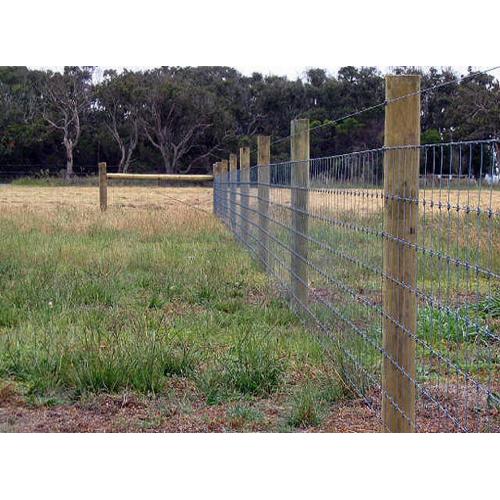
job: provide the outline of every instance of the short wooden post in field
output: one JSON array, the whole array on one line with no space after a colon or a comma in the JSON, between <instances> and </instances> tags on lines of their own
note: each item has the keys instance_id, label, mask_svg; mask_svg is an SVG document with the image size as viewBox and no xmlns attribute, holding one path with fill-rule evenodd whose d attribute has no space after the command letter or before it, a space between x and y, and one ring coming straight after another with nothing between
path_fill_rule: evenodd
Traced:
<instances>
[{"instance_id":1,"label":"short wooden post in field","mask_svg":"<svg viewBox=\"0 0 500 500\"><path fill-rule=\"evenodd\" d=\"M384 230L387 235L383 243L383 313L383 346L385 353L383 361L382 386L382 412L384 427L391 432L413 432L415 428L415 401L416 395L415 378L416 374L415 365L416 348L414 338L410 335L416 335L417 323L416 285L417 255L414 246L417 241L418 206L413 200L418 200L419 148L396 148L400 146L420 145L420 95L416 94L391 102L399 97L420 92L420 76L386 76L386 79L385 147L390 148L384 151Z\"/></svg>"},{"instance_id":2,"label":"short wooden post in field","mask_svg":"<svg viewBox=\"0 0 500 500\"><path fill-rule=\"evenodd\" d=\"M221 167L221 191L222 213L224 222L227 224L229 223L229 216L230 212L229 207L229 188L228 161L223 159L220 163Z\"/></svg>"},{"instance_id":3,"label":"short wooden post in field","mask_svg":"<svg viewBox=\"0 0 500 500\"><path fill-rule=\"evenodd\" d=\"M298 119L291 122L291 178L292 237L291 272L292 301L296 308L307 304L308 290L308 275L306 262L308 257L308 216L309 194L309 160L310 156L309 119Z\"/></svg>"},{"instance_id":4,"label":"short wooden post in field","mask_svg":"<svg viewBox=\"0 0 500 500\"><path fill-rule=\"evenodd\" d=\"M217 186L218 180L218 162L217 162L212 165L212 173L214 178L213 181L213 214L217 216L218 195L218 184Z\"/></svg>"},{"instance_id":5,"label":"short wooden post in field","mask_svg":"<svg viewBox=\"0 0 500 500\"><path fill-rule=\"evenodd\" d=\"M249 233L249 229L248 219L250 218L249 203L250 164L250 147L242 147L240 150L240 193L241 227L242 227L241 236L244 242L248 244Z\"/></svg>"},{"instance_id":6,"label":"short wooden post in field","mask_svg":"<svg viewBox=\"0 0 500 500\"><path fill-rule=\"evenodd\" d=\"M230 181L230 206L231 210L230 215L230 225L232 230L236 232L237 216L238 208L236 204L237 178L237 155L231 153L229 157L229 165L230 173L229 177Z\"/></svg>"},{"instance_id":7,"label":"short wooden post in field","mask_svg":"<svg viewBox=\"0 0 500 500\"><path fill-rule=\"evenodd\" d=\"M269 241L268 237L269 227L269 196L270 174L270 136L259 135L257 138L257 158L258 192L259 232L259 257L266 271L269 263Z\"/></svg>"},{"instance_id":8,"label":"short wooden post in field","mask_svg":"<svg viewBox=\"0 0 500 500\"><path fill-rule=\"evenodd\" d=\"M107 176L107 165L104 161L98 164L99 172L99 195L100 207L101 211L105 211L107 208L107 183L108 185Z\"/></svg>"}]
</instances>

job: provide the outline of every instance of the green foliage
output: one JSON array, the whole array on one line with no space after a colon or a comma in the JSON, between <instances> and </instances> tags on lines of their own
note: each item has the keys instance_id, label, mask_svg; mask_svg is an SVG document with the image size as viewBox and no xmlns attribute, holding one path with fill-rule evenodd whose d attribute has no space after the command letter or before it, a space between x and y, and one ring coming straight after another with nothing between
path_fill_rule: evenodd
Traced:
<instances>
[{"instance_id":1,"label":"green foliage","mask_svg":"<svg viewBox=\"0 0 500 500\"><path fill-rule=\"evenodd\" d=\"M46 118L60 120L48 98L54 91L60 96L84 96L80 118L82 129L75 155L76 165L94 167L99 160L123 168L125 163L134 171L171 168L177 170L194 169L207 170L215 158L252 143L256 134L263 133L278 137L288 136L291 118L310 117L312 126L327 125L317 130L311 138L316 157L381 146L383 132L383 108L379 107L336 124L332 120L384 101L384 82L381 73L374 67L342 67L335 76L320 68L309 68L304 79L291 80L285 77L257 74L246 77L231 67L204 67L162 67L149 70L123 71L108 70L92 80L88 77L96 68L67 66L62 74L19 67L0 67L0 164L65 166L65 151L61 143L60 130L50 125ZM455 84L456 74L449 68L422 70L415 68L394 68L396 73L418 72L422 74L422 88L453 82L426 95L422 102L422 143L433 143L451 139L473 139L497 136L500 95L498 81L488 75L479 75ZM288 146L284 140L273 148L276 159L289 157ZM151 120L153 111L159 122Z\"/></svg>"},{"instance_id":2,"label":"green foliage","mask_svg":"<svg viewBox=\"0 0 500 500\"><path fill-rule=\"evenodd\" d=\"M477 313L477 308L471 306L462 308L452 312L430 307L424 307L419 309L418 318L418 333L424 338L433 342L449 341L456 342L472 342L479 338L484 340L487 336L488 328L482 319Z\"/></svg>"},{"instance_id":3,"label":"green foliage","mask_svg":"<svg viewBox=\"0 0 500 500\"><path fill-rule=\"evenodd\" d=\"M421 143L424 144L433 144L441 142L441 136L440 132L436 129L429 129L422 132L421 137Z\"/></svg>"},{"instance_id":4,"label":"green foliage","mask_svg":"<svg viewBox=\"0 0 500 500\"><path fill-rule=\"evenodd\" d=\"M346 134L344 135L350 134L355 130L363 127L363 125L360 121L355 118L348 118L335 125L337 130L340 134Z\"/></svg>"}]
</instances>

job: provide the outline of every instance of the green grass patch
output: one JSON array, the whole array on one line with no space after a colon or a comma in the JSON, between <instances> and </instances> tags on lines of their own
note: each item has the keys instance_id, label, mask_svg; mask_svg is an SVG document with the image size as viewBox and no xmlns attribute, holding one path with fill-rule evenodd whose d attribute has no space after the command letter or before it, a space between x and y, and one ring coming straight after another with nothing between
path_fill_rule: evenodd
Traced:
<instances>
[{"instance_id":1,"label":"green grass patch","mask_svg":"<svg viewBox=\"0 0 500 500\"><path fill-rule=\"evenodd\" d=\"M120 228L120 219L92 214L82 227L77 214L69 209L55 214L38 214L27 221L22 214L0 217L0 232L3 238L0 255L0 379L17 381L25 387L27 398L38 403L78 398L101 392L114 393L129 391L152 395L168 394L177 377L189 379L210 404L230 399L268 397L280 389L304 367L323 363L322 350L317 340L303 329L284 301L276 298L271 283L249 256L212 217L193 217L184 212L175 216L186 217L185 223L172 224L173 215L144 212L134 225Z\"/></svg>"},{"instance_id":2,"label":"green grass patch","mask_svg":"<svg viewBox=\"0 0 500 500\"><path fill-rule=\"evenodd\" d=\"M344 388L336 380L327 379L325 380L317 380L315 383L309 382L298 387L294 393L291 402L291 410L286 423L293 428L306 428L320 425L328 411L330 405L346 397L347 395Z\"/></svg>"}]
</instances>

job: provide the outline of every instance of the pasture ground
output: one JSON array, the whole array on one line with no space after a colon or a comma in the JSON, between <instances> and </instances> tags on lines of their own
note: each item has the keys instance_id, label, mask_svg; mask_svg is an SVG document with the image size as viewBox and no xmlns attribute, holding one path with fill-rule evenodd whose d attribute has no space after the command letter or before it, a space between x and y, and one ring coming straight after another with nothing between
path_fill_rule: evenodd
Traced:
<instances>
[{"instance_id":1,"label":"pasture ground","mask_svg":"<svg viewBox=\"0 0 500 500\"><path fill-rule=\"evenodd\" d=\"M109 210L103 215L98 209L98 189L94 186L35 186L18 185L0 186L0 431L170 431L380 431L379 419L338 378L334 344L305 330L256 263L212 214L212 189L208 187L111 186L109 190ZM423 430L440 430L438 419L431 413L419 416ZM500 196L494 191L493 209L500 210Z\"/></svg>"},{"instance_id":2,"label":"pasture ground","mask_svg":"<svg viewBox=\"0 0 500 500\"><path fill-rule=\"evenodd\" d=\"M306 332L274 291L267 278L211 213L211 188L110 188L110 211L100 214L96 187L45 187L1 186L0 191L0 379L0 431L207 431L378 430L378 421L347 391L337 376L330 346ZM174 201L171 197L188 202L208 212L193 209Z\"/></svg>"}]
</instances>

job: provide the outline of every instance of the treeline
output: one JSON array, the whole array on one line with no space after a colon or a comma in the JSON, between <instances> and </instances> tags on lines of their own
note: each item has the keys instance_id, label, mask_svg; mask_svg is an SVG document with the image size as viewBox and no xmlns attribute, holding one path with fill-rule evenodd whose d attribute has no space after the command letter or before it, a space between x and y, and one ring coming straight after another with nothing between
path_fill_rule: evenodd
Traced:
<instances>
[{"instance_id":1,"label":"treeline","mask_svg":"<svg viewBox=\"0 0 500 500\"><path fill-rule=\"evenodd\" d=\"M67 176L72 176L79 166L96 165L98 161L105 161L123 171L204 172L215 161L243 145L252 145L257 133L270 134L274 139L288 136L292 118L309 117L313 126L327 124L313 133L311 139L312 154L316 157L381 146L383 139L383 106L334 124L331 120L384 101L384 77L373 67L343 67L334 76L321 69L309 69L300 80L255 73L248 77L229 67L164 67L143 71L102 71L94 67L65 67L63 73L29 69L25 67L0 67L0 169L15 166L19 168L62 166ZM430 143L453 140L485 139L498 136L500 125L500 91L498 81L490 75L476 75L457 83L457 73L450 68L431 68L424 72L417 68L393 68L395 73L422 73L422 88L438 86L435 90L422 94L422 142ZM289 144L284 140L273 148L273 160L287 159Z\"/></svg>"}]
</instances>

